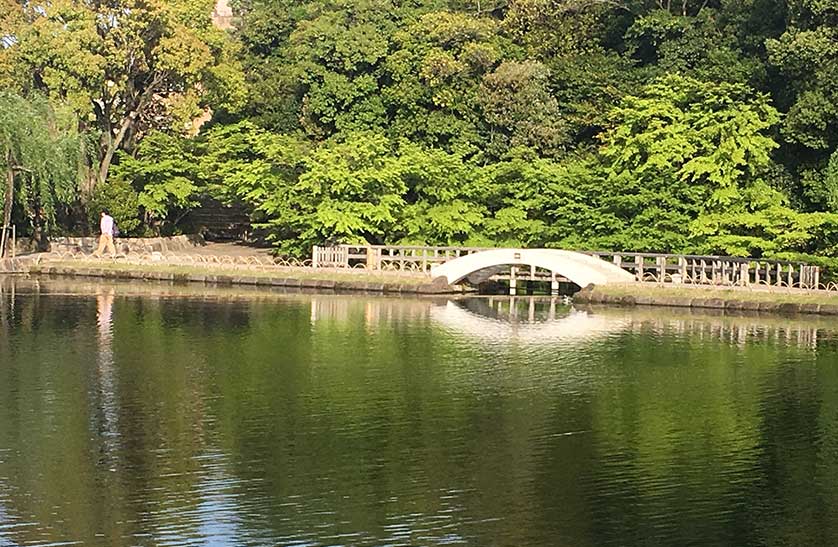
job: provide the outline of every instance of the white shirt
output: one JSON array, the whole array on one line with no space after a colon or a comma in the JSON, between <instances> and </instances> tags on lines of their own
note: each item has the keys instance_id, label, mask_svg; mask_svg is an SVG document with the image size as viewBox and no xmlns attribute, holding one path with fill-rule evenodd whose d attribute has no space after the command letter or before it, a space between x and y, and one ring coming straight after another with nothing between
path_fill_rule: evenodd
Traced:
<instances>
[{"instance_id":1,"label":"white shirt","mask_svg":"<svg viewBox=\"0 0 838 547\"><path fill-rule=\"evenodd\" d=\"M100 228L101 234L113 236L113 229L114 219L110 216L106 214L101 217Z\"/></svg>"}]
</instances>

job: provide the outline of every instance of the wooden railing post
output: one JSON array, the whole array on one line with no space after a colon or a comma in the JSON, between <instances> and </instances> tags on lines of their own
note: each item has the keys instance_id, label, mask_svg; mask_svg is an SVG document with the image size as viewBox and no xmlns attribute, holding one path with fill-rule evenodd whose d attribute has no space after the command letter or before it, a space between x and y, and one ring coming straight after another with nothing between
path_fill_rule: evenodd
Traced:
<instances>
[{"instance_id":1,"label":"wooden railing post","mask_svg":"<svg viewBox=\"0 0 838 547\"><path fill-rule=\"evenodd\" d=\"M517 293L517 267L512 265L510 272L509 292L510 296L515 296Z\"/></svg>"},{"instance_id":2,"label":"wooden railing post","mask_svg":"<svg viewBox=\"0 0 838 547\"><path fill-rule=\"evenodd\" d=\"M319 257L320 247L316 245L313 247L312 256L312 267L313 269L317 269L319 264Z\"/></svg>"},{"instance_id":3,"label":"wooden railing post","mask_svg":"<svg viewBox=\"0 0 838 547\"><path fill-rule=\"evenodd\" d=\"M366 257L365 258L366 270L377 270L378 266L376 258L376 249L368 245L365 248Z\"/></svg>"}]
</instances>

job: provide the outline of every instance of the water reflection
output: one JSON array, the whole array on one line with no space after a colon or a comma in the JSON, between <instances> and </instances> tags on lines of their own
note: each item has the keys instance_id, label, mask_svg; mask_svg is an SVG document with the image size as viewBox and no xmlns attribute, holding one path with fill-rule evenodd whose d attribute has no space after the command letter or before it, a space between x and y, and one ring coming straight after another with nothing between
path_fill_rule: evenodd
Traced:
<instances>
[{"instance_id":1,"label":"water reflection","mask_svg":"<svg viewBox=\"0 0 838 547\"><path fill-rule=\"evenodd\" d=\"M15 309L14 305L16 300L15 295L17 284L14 277L6 276L0 276L0 327L4 335L2 338L6 342L9 330L14 319Z\"/></svg>"},{"instance_id":2,"label":"water reflection","mask_svg":"<svg viewBox=\"0 0 838 547\"><path fill-rule=\"evenodd\" d=\"M574 309L552 298L408 299L154 285L49 283L5 285L1 307L8 319L0 357L0 545L39 545L64 542L91 545L598 545L830 545L838 538L838 357L834 323L825 319L713 314L657 309Z\"/></svg>"},{"instance_id":3,"label":"water reflection","mask_svg":"<svg viewBox=\"0 0 838 547\"><path fill-rule=\"evenodd\" d=\"M5 477L0 474L0 547L12 547L15 545L11 538L11 534L14 527L14 520L12 516L8 511L4 505L8 502L7 498L9 490ZM0 465L2 467L5 453L9 450L0 449Z\"/></svg>"},{"instance_id":4,"label":"water reflection","mask_svg":"<svg viewBox=\"0 0 838 547\"><path fill-rule=\"evenodd\" d=\"M744 312L722 313L705 310L692 310L657 308L639 308L628 311L615 309L601 308L591 313L616 320L629 319L630 333L642 335L692 337L701 342L719 341L743 347L750 343L766 343L784 346L793 345L797 347L814 350L821 344L831 346L835 344L837 324L833 319L815 316L803 316L792 318L769 314L761 314Z\"/></svg>"},{"instance_id":5,"label":"water reflection","mask_svg":"<svg viewBox=\"0 0 838 547\"><path fill-rule=\"evenodd\" d=\"M113 333L113 308L116 291L114 287L100 287L96 295L97 325L97 339L98 345L96 385L96 389L91 398L94 402L92 416L92 428L102 440L101 464L111 471L116 471L117 459L117 449L120 436L118 428L118 402L116 396L116 373L114 365Z\"/></svg>"},{"instance_id":6,"label":"water reflection","mask_svg":"<svg viewBox=\"0 0 838 547\"><path fill-rule=\"evenodd\" d=\"M628 320L593 314L575 310L564 299L552 297L510 297L506 298L490 297L447 302L444 306L436 306L431 309L431 318L450 332L473 339L480 339L492 343L506 343L511 340L527 342L552 344L561 341L588 342L591 337L605 335L623 330L628 327Z\"/></svg>"}]
</instances>

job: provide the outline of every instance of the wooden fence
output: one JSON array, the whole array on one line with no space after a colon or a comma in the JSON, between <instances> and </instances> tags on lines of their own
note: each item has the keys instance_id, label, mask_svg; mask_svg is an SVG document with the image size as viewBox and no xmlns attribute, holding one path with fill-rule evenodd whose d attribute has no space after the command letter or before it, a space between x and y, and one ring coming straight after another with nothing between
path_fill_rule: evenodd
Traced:
<instances>
[{"instance_id":1,"label":"wooden fence","mask_svg":"<svg viewBox=\"0 0 838 547\"><path fill-rule=\"evenodd\" d=\"M628 253L588 252L593 256L610 261L633 274L638 281L645 281L740 286L763 285L808 288L814 289L821 285L819 268L805 263L763 259L713 256L677 255L646 253Z\"/></svg>"}]
</instances>

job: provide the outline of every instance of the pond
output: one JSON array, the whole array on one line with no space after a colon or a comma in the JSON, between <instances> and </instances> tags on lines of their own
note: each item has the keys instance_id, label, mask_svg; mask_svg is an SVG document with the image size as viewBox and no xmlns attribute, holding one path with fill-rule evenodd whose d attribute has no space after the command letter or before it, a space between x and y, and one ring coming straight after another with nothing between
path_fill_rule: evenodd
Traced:
<instances>
[{"instance_id":1,"label":"pond","mask_svg":"<svg viewBox=\"0 0 838 547\"><path fill-rule=\"evenodd\" d=\"M573 309L555 298L483 297L457 300L304 294L135 283L118 284L4 278L0 296L0 546L60 545L159 546L177 545L400 546L835 545L838 539L838 324L825 319L711 315L659 309Z\"/></svg>"}]
</instances>

